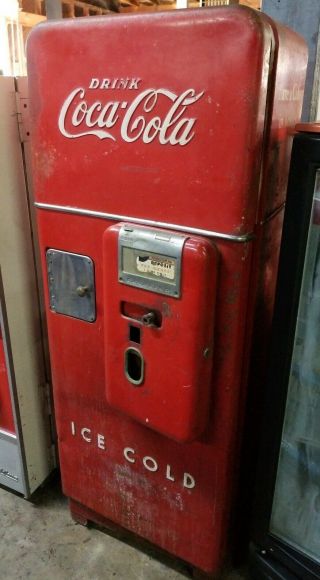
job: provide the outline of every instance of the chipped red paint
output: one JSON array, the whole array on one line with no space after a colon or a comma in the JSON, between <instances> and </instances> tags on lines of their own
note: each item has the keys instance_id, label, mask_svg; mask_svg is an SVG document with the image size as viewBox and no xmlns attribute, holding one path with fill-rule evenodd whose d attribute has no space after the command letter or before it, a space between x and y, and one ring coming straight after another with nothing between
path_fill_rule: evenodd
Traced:
<instances>
[{"instance_id":1,"label":"chipped red paint","mask_svg":"<svg viewBox=\"0 0 320 580\"><path fill-rule=\"evenodd\" d=\"M257 312L264 324L272 314L281 218L269 225L283 205L290 149L287 137L300 116L307 53L302 40L258 13L244 8L222 8L58 22L39 26L32 34L28 46L30 93L33 115L33 153L36 202L91 210L219 232L231 236L230 240L214 237L219 256L216 307L202 303L209 323L215 318L209 417L203 432L192 442L182 444L109 407L106 396L104 324L107 313L103 283L110 276L116 293L114 255L111 266L103 252L103 233L114 223L109 219L38 209L38 221L44 273L55 402L64 493L71 499L71 509L79 519L116 523L205 571L217 571L225 558L227 533L236 476L238 452L252 340L263 359L265 343L259 346ZM97 319L92 324L49 311L45 255L47 247L90 256L95 268ZM61 110L69 95L80 86L86 93L81 102L73 105L58 127ZM166 351L175 357L181 345L170 335ZM123 323L120 309L112 314L115 336ZM254 237L238 243L231 237L255 233ZM185 102L185 90L193 101ZM139 292L135 289L134 298L139 301ZM169 311L162 310L164 322ZM100 107L107 107L102 118ZM269 231L277 242L269 240ZM107 338L113 341L111 328Z\"/></svg>"}]
</instances>

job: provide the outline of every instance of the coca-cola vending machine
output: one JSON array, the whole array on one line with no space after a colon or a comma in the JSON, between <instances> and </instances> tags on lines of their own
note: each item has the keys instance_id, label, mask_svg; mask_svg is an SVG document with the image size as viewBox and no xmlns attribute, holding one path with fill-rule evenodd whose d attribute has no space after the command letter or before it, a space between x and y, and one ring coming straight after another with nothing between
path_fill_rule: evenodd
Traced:
<instances>
[{"instance_id":1,"label":"coca-cola vending machine","mask_svg":"<svg viewBox=\"0 0 320 580\"><path fill-rule=\"evenodd\" d=\"M301 111L307 57L305 44L298 36L259 13L245 8L218 8L53 22L35 28L27 48L32 111L34 183L46 300L63 488L76 521L93 521L108 526L111 522L144 538L204 571L216 572L224 560L237 467L242 417L248 380L250 351L259 307L266 333L271 315L291 143L290 132Z\"/></svg>"}]
</instances>

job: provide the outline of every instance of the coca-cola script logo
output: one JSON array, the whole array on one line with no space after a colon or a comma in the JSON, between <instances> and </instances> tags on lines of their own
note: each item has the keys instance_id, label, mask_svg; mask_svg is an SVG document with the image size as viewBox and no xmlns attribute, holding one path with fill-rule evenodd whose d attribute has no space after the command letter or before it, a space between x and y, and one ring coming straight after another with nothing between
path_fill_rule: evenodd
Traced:
<instances>
[{"instance_id":1,"label":"coca-cola script logo","mask_svg":"<svg viewBox=\"0 0 320 580\"><path fill-rule=\"evenodd\" d=\"M96 100L91 103L84 87L76 87L68 96L62 106L59 116L58 125L61 132L66 138L73 139L93 135L101 139L109 139L116 142L119 135L124 141L131 143L140 139L147 144L157 139L161 145L187 145L194 137L195 133L193 129L197 119L187 114L190 107L202 97L204 92L197 93L194 89L190 88L179 94L163 88L156 89L150 88L144 90L135 96L131 103L118 100ZM89 88L96 88L91 81ZM161 108L162 116L156 113ZM138 89L138 83L131 88Z\"/></svg>"}]
</instances>

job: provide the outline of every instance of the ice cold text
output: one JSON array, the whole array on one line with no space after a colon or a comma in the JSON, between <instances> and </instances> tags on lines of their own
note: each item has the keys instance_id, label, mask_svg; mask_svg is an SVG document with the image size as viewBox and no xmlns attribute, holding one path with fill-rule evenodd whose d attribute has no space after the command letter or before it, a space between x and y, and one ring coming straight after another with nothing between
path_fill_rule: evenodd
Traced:
<instances>
[{"instance_id":1,"label":"ice cold text","mask_svg":"<svg viewBox=\"0 0 320 580\"><path fill-rule=\"evenodd\" d=\"M130 464L136 464L140 466L145 470L149 472L157 472L161 470L165 479L171 482L176 482L176 476L174 470L170 464L168 464L161 466L157 459L148 455L141 456L134 448L130 446L123 447L122 455L125 461ZM74 421L70 421L70 428L72 436L81 438L84 442L104 451L107 451L107 441L105 435L99 433L95 433L92 428L84 427L78 427ZM184 472L181 480L182 487L190 490L196 487L196 483L195 479L189 472Z\"/></svg>"}]
</instances>

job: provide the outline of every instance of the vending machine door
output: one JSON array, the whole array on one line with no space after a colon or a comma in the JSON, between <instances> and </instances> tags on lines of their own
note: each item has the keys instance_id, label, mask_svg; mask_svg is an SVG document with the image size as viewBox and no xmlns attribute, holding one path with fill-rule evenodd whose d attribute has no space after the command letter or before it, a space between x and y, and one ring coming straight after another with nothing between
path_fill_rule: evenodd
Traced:
<instances>
[{"instance_id":1,"label":"vending machine door","mask_svg":"<svg viewBox=\"0 0 320 580\"><path fill-rule=\"evenodd\" d=\"M320 391L320 324L320 170L317 171L315 191L300 299L294 346L292 357L287 399L274 499L271 516L270 531L310 557L320 563Z\"/></svg>"},{"instance_id":2,"label":"vending machine door","mask_svg":"<svg viewBox=\"0 0 320 580\"><path fill-rule=\"evenodd\" d=\"M256 529L257 542L260 546L260 553L253 551L255 578L263 578L267 568L272 567L275 578L291 578L290 573L296 574L298 578L319 578L320 566L320 323L320 141L317 127L307 127L295 137L280 267L278 295L274 326L275 343L271 361L270 382L271 397L266 404L268 420L278 425L278 432L274 439L265 425L264 442L263 460L264 466L261 472L267 473L271 464L271 476L260 482L256 515L263 513L264 530ZM265 488L269 493L266 500L262 500ZM282 565L286 566L287 572L283 572Z\"/></svg>"},{"instance_id":3,"label":"vending machine door","mask_svg":"<svg viewBox=\"0 0 320 580\"><path fill-rule=\"evenodd\" d=\"M210 389L213 361L213 336L218 257L214 244L202 237L178 234L165 230L147 228L124 223L109 227L104 234L104 259L109 265L105 273L105 291L106 396L110 405L155 431L180 442L192 441L202 433L207 425L210 405Z\"/></svg>"}]
</instances>

